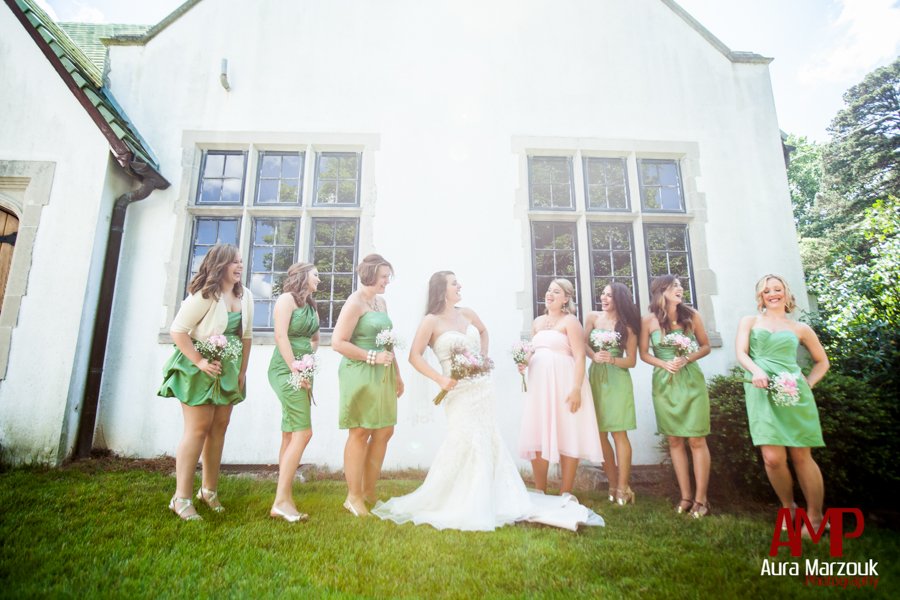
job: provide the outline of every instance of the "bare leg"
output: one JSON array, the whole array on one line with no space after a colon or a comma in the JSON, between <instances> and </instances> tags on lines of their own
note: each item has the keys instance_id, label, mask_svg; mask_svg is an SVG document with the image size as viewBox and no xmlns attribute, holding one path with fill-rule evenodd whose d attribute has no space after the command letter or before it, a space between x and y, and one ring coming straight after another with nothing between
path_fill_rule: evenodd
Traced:
<instances>
[{"instance_id":1,"label":"bare leg","mask_svg":"<svg viewBox=\"0 0 900 600\"><path fill-rule=\"evenodd\" d=\"M630 474L632 463L632 448L626 431L612 432L613 439L615 444L618 467L618 489L623 491L630 489Z\"/></svg>"},{"instance_id":2,"label":"bare leg","mask_svg":"<svg viewBox=\"0 0 900 600\"><path fill-rule=\"evenodd\" d=\"M357 514L361 516L367 515L368 511L363 501L363 477L368 441L373 430L362 428L350 428L344 452L344 473L348 488L348 494L346 502L352 505Z\"/></svg>"},{"instance_id":3,"label":"bare leg","mask_svg":"<svg viewBox=\"0 0 900 600\"><path fill-rule=\"evenodd\" d=\"M292 434L294 432L282 432L281 443L278 456L279 465L280 465L284 454L291 440Z\"/></svg>"},{"instance_id":4,"label":"bare leg","mask_svg":"<svg viewBox=\"0 0 900 600\"><path fill-rule=\"evenodd\" d=\"M208 405L194 407L181 403L184 421L184 431L176 452L176 488L175 497L183 499L190 499L193 494L194 475L199 457L213 420L213 407ZM190 506L182 515L186 517L196 514L196 510Z\"/></svg>"},{"instance_id":5,"label":"bare leg","mask_svg":"<svg viewBox=\"0 0 900 600\"><path fill-rule=\"evenodd\" d=\"M794 500L793 491L793 480L789 469L787 465L787 453L783 446L762 445L761 451L764 462L767 475L772 486L781 503L783 508L792 508Z\"/></svg>"},{"instance_id":6,"label":"bare leg","mask_svg":"<svg viewBox=\"0 0 900 600\"><path fill-rule=\"evenodd\" d=\"M800 447L792 447L789 452L796 472L797 478L806 500L807 512L811 523L817 525L821 523L823 516L822 512L824 499L824 482L819 467L812 457L810 448Z\"/></svg>"},{"instance_id":7,"label":"bare leg","mask_svg":"<svg viewBox=\"0 0 900 600\"><path fill-rule=\"evenodd\" d=\"M610 501L614 500L619 480L619 473L616 462L622 458L614 454L612 446L609 441L607 432L600 432L600 442L604 461L602 466L608 480L609 494Z\"/></svg>"},{"instance_id":8,"label":"bare leg","mask_svg":"<svg viewBox=\"0 0 900 600\"><path fill-rule=\"evenodd\" d=\"M282 443L283 450L280 457L279 466L279 473L275 499L272 508L276 508L289 515L296 515L298 512L292 496L292 485L302 455L312 436L312 429L284 433L283 440L288 439L287 447Z\"/></svg>"},{"instance_id":9,"label":"bare leg","mask_svg":"<svg viewBox=\"0 0 900 600\"><path fill-rule=\"evenodd\" d=\"M392 437L394 429L393 426L378 429L373 431L367 447L362 485L364 500L374 503L377 499L376 490L376 483L380 478L381 470L385 455L388 441Z\"/></svg>"},{"instance_id":10,"label":"bare leg","mask_svg":"<svg viewBox=\"0 0 900 600\"><path fill-rule=\"evenodd\" d=\"M202 474L202 487L213 491L217 491L220 467L226 432L233 408L232 404L227 406L214 406L213 420L203 447L202 458L203 467Z\"/></svg>"},{"instance_id":11,"label":"bare leg","mask_svg":"<svg viewBox=\"0 0 900 600\"><path fill-rule=\"evenodd\" d=\"M690 500L692 498L688 460L684 444L685 437L668 436L670 454L677 481L682 499Z\"/></svg>"},{"instance_id":12,"label":"bare leg","mask_svg":"<svg viewBox=\"0 0 900 600\"><path fill-rule=\"evenodd\" d=\"M561 456L560 461L562 480L561 482L560 493L571 493L574 485L579 459L576 457Z\"/></svg>"},{"instance_id":13,"label":"bare leg","mask_svg":"<svg viewBox=\"0 0 900 600\"><path fill-rule=\"evenodd\" d=\"M707 495L710 472L710 455L707 443L705 437L691 437L689 441L693 462L693 466L696 488L695 502L703 504L707 504L708 500Z\"/></svg>"},{"instance_id":14,"label":"bare leg","mask_svg":"<svg viewBox=\"0 0 900 600\"><path fill-rule=\"evenodd\" d=\"M536 489L546 493L547 489L547 479L549 466L549 462L542 458L541 454L539 453L531 461L533 471L533 475Z\"/></svg>"}]
</instances>

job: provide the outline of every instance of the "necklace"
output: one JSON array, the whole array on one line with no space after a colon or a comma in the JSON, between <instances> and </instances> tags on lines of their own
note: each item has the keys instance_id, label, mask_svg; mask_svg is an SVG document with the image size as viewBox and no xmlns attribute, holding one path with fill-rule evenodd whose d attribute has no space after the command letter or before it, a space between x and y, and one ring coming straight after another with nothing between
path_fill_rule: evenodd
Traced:
<instances>
[{"instance_id":1,"label":"necklace","mask_svg":"<svg viewBox=\"0 0 900 600\"><path fill-rule=\"evenodd\" d=\"M544 325L544 329L554 329L561 318L562 317L558 317L554 320L551 320L551 317L548 315Z\"/></svg>"},{"instance_id":2,"label":"necklace","mask_svg":"<svg viewBox=\"0 0 900 600\"><path fill-rule=\"evenodd\" d=\"M377 312L378 311L378 307L377 296L374 296L371 301L366 299L363 295L364 303L373 311Z\"/></svg>"}]
</instances>

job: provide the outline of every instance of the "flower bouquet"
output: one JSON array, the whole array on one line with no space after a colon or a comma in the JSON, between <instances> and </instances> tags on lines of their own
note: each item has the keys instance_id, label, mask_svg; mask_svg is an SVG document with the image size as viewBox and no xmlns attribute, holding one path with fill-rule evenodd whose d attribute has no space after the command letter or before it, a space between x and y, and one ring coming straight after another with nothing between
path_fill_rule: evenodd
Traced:
<instances>
[{"instance_id":1,"label":"flower bouquet","mask_svg":"<svg viewBox=\"0 0 900 600\"><path fill-rule=\"evenodd\" d=\"M521 340L512 345L511 352L513 360L516 365L525 365L527 366L530 356L534 351L533 345L528 340ZM522 384L522 391L527 392L527 386L525 374L521 372Z\"/></svg>"},{"instance_id":2,"label":"flower bouquet","mask_svg":"<svg viewBox=\"0 0 900 600\"><path fill-rule=\"evenodd\" d=\"M458 381L465 379L469 379L488 374L495 367L491 358L482 356L479 352L474 352L462 346L456 346L451 349L450 356L451 369L450 370L450 377ZM448 394L448 390L442 390L434 399L434 405L439 404L444 398Z\"/></svg>"},{"instance_id":3,"label":"flower bouquet","mask_svg":"<svg viewBox=\"0 0 900 600\"><path fill-rule=\"evenodd\" d=\"M232 361L242 356L242 343L236 339L229 341L225 335L219 334L210 336L206 341L193 340L193 344L203 358L210 362L219 362L220 364L225 360ZM220 382L218 376L214 378L214 392L217 396L220 391Z\"/></svg>"},{"instance_id":4,"label":"flower bouquet","mask_svg":"<svg viewBox=\"0 0 900 600\"><path fill-rule=\"evenodd\" d=\"M288 377L288 383L294 391L298 391L304 387L303 384L308 382L309 397L311 403L315 405L312 388L313 377L318 369L318 362L314 354L306 354L294 360L291 364L292 373Z\"/></svg>"},{"instance_id":5,"label":"flower bouquet","mask_svg":"<svg viewBox=\"0 0 900 600\"><path fill-rule=\"evenodd\" d=\"M787 372L783 372L773 377L769 378L769 383L767 387L770 399L775 406L790 407L797 405L800 399L800 392L796 376Z\"/></svg>"},{"instance_id":6,"label":"flower bouquet","mask_svg":"<svg viewBox=\"0 0 900 600\"><path fill-rule=\"evenodd\" d=\"M621 337L619 332L599 329L593 329L589 336L589 341L591 348L595 351L602 351L609 352L619 347L619 342ZM601 380L605 381L606 375L605 369L600 372Z\"/></svg>"},{"instance_id":7,"label":"flower bouquet","mask_svg":"<svg viewBox=\"0 0 900 600\"><path fill-rule=\"evenodd\" d=\"M404 343L399 337L393 329L382 329L377 335L375 341L376 346L389 352L393 353L395 349L399 349L403 347ZM388 373L388 369L392 368L393 363L385 364L385 372L382 381L385 381Z\"/></svg>"},{"instance_id":8,"label":"flower bouquet","mask_svg":"<svg viewBox=\"0 0 900 600\"><path fill-rule=\"evenodd\" d=\"M675 332L672 332L663 337L659 346L663 347L672 348L676 357L685 357L698 351L699 347L697 343L689 337L681 333ZM674 374L669 373L670 383Z\"/></svg>"}]
</instances>

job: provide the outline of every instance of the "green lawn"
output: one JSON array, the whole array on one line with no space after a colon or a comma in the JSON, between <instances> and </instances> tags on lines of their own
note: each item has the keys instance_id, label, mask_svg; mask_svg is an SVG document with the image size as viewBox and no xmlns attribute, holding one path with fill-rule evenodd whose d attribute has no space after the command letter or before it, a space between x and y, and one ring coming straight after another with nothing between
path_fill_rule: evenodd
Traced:
<instances>
[{"instance_id":1,"label":"green lawn","mask_svg":"<svg viewBox=\"0 0 900 600\"><path fill-rule=\"evenodd\" d=\"M295 485L299 506L312 517L307 524L289 524L268 519L275 481L225 475L218 490L228 512L216 516L201 506L204 522L182 523L165 508L175 482L166 472L135 469L101 470L71 466L58 470L16 469L0 473L0 595L7 597L51 596L92 597L271 597L287 593L291 597L483 597L578 597L757 598L845 596L850 590L805 587L802 577L760 577L760 567L771 540L771 515L742 516L720 515L697 521L675 515L666 499L640 495L635 507L611 507L600 493L578 495L607 519L606 528L586 528L577 534L535 525L510 526L492 533L439 531L426 526L399 526L373 518L357 521L341 508L345 489L341 481L317 480ZM877 559L880 579L876 594L885 598L898 597L900 538L896 532L868 527L861 538L845 542L845 560ZM386 480L380 489L384 496L406 493L418 486L417 480ZM827 544L804 546L804 558L828 559Z\"/></svg>"}]
</instances>

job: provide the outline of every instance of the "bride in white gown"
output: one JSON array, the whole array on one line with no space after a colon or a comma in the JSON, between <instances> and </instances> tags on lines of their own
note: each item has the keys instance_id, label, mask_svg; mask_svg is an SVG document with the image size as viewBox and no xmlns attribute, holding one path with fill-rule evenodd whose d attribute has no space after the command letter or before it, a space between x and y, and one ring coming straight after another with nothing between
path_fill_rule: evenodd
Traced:
<instances>
[{"instance_id":1,"label":"bride in white gown","mask_svg":"<svg viewBox=\"0 0 900 600\"><path fill-rule=\"evenodd\" d=\"M417 331L410 353L410 364L449 392L442 402L447 420L447 434L422 485L412 493L377 504L371 512L380 517L400 523L428 524L438 529L489 530L519 521L529 521L575 530L581 525L604 525L603 519L568 494L554 496L528 491L496 426L494 415L494 388L489 376L458 381L449 378L451 349L460 345L487 356L488 336L485 327L473 310L454 307L460 299L461 286L452 272L441 271L434 274L429 283L429 297L427 313ZM431 346L441 363L443 373L436 372L423 358L426 346Z\"/></svg>"}]
</instances>

